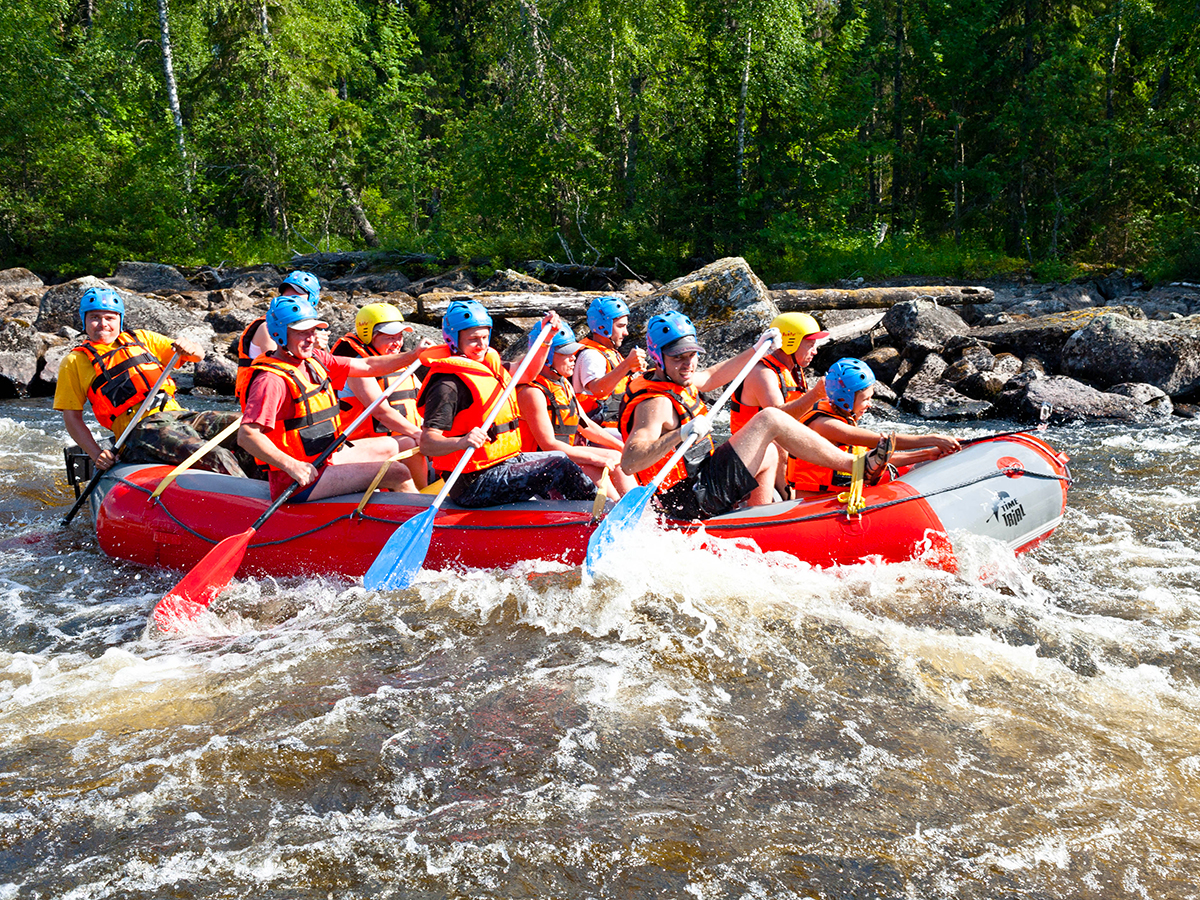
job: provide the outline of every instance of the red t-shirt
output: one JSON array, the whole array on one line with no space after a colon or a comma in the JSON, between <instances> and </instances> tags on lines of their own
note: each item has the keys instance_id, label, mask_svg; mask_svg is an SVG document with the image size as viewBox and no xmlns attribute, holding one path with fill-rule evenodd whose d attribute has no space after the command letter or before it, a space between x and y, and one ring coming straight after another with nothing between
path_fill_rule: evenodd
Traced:
<instances>
[{"instance_id":1,"label":"red t-shirt","mask_svg":"<svg viewBox=\"0 0 1200 900\"><path fill-rule=\"evenodd\" d=\"M283 377L273 372L259 370L255 372L247 391L245 404L243 408L243 422L255 424L268 431L274 428L277 421L292 418L297 414L288 384ZM328 373L334 390L342 390L350 373L349 368L350 358L335 356L325 350L315 350L312 358L322 365ZM272 468L268 474L272 498L277 496L293 481L287 474ZM315 385L316 380L311 370L303 366L304 376Z\"/></svg>"}]
</instances>

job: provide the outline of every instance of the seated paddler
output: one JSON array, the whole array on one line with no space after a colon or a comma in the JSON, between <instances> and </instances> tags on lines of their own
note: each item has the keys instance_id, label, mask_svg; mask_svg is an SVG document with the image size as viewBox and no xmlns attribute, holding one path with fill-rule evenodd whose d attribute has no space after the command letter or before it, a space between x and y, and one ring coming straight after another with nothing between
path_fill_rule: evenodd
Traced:
<instances>
[{"instance_id":1,"label":"seated paddler","mask_svg":"<svg viewBox=\"0 0 1200 900\"><path fill-rule=\"evenodd\" d=\"M522 448L526 451L559 451L578 464L594 483L601 487L607 476L606 494L610 497L621 496L636 483L618 467L624 443L592 421L582 409L572 385L572 378L582 346L569 325L563 322L550 340L550 350L540 372L530 383L521 385L517 391L521 422ZM529 335L530 346L540 335L543 326L539 323Z\"/></svg>"},{"instance_id":2,"label":"seated paddler","mask_svg":"<svg viewBox=\"0 0 1200 900\"><path fill-rule=\"evenodd\" d=\"M493 321L485 308L476 301L453 300L442 319L444 345L421 353L429 369L416 404L423 420L420 448L440 478L453 471L463 453L472 452L468 462L451 488L450 499L463 507L478 508L528 500L535 496L546 499L593 500L596 487L579 466L562 452L522 452L518 400L511 392L488 430L481 427L511 379L511 373L489 342ZM532 381L544 364L549 342L543 342L521 377L522 383ZM558 329L561 324L557 313L550 311L541 319L541 328Z\"/></svg>"},{"instance_id":3,"label":"seated paddler","mask_svg":"<svg viewBox=\"0 0 1200 900\"><path fill-rule=\"evenodd\" d=\"M125 303L119 293L109 288L90 288L80 297L79 312L86 339L63 359L59 372L53 407L61 412L67 433L91 458L98 469L107 470L117 461L113 450L101 446L84 419L83 409L89 405L99 424L118 438L123 433L177 350L181 356L175 367L201 359L202 349L189 339L168 337L146 329L125 330ZM123 461L174 465L182 462L237 419L237 413L212 411L196 412L184 410L175 399L176 385L170 376L161 384L155 397L127 437L120 454ZM243 477L244 471L234 453L238 447L234 438L217 446L194 464L198 468Z\"/></svg>"},{"instance_id":4,"label":"seated paddler","mask_svg":"<svg viewBox=\"0 0 1200 900\"><path fill-rule=\"evenodd\" d=\"M588 335L581 340L582 348L576 362L572 383L583 410L592 421L615 432L620 405L631 377L645 368L645 352L637 346L622 358L619 348L629 335L629 310L625 300L615 296L603 296L591 300L587 312Z\"/></svg>"},{"instance_id":5,"label":"seated paddler","mask_svg":"<svg viewBox=\"0 0 1200 900\"><path fill-rule=\"evenodd\" d=\"M863 360L844 357L829 368L824 380L826 398L817 401L813 408L802 414L799 420L824 438L844 449L877 446L882 434L859 426L859 418L870 408L876 377L872 370ZM948 434L894 434L895 451L891 460L892 466L905 466L937 458L961 449L959 442ZM788 474L794 490L804 492L823 492L842 489L850 483L849 469L837 470L804 460L793 460Z\"/></svg>"},{"instance_id":6,"label":"seated paddler","mask_svg":"<svg viewBox=\"0 0 1200 900\"><path fill-rule=\"evenodd\" d=\"M338 392L350 377L374 377L403 369L405 355L397 353L361 358L337 357L321 348L318 332L328 328L307 297L279 297L271 302L265 322L278 348L254 360L243 406L243 422L237 436L240 445L268 466L271 497L276 498L294 481L302 487L288 502L300 502L364 490L371 484L383 464L388 465L380 486L395 491L417 490L406 464L392 458L416 445L412 437L374 436L342 445L318 470L313 463L341 433Z\"/></svg>"},{"instance_id":7,"label":"seated paddler","mask_svg":"<svg viewBox=\"0 0 1200 900\"><path fill-rule=\"evenodd\" d=\"M770 324L781 333L782 346L761 359L736 389L730 401L730 431L735 435L759 411L766 408L778 408L794 418L811 409L815 402L824 397L824 382L820 380L810 387L805 370L816 354L818 342L829 336L808 313L790 312L776 317ZM776 469L775 493L786 498L789 492L789 473L797 461L776 444L780 459ZM764 492L756 490L751 497L751 504L771 502Z\"/></svg>"},{"instance_id":8,"label":"seated paddler","mask_svg":"<svg viewBox=\"0 0 1200 900\"><path fill-rule=\"evenodd\" d=\"M699 439L662 482L656 499L662 512L676 519L700 520L730 512L757 490L770 494L780 456L772 446L777 442L789 455L832 468L844 469L853 465L853 457L776 407L758 411L728 440L718 446L711 437L712 424L700 392L717 389L733 380L763 343L768 341L777 349L782 342L778 329L768 329L752 347L730 359L701 370L697 362L704 350L688 317L675 311L651 317L647 327L647 354L653 368L631 382L621 411L620 426L625 442L621 466L641 484L649 483L679 446L694 432ZM866 479L873 483L885 473L892 446L887 438L865 460Z\"/></svg>"},{"instance_id":9,"label":"seated paddler","mask_svg":"<svg viewBox=\"0 0 1200 900\"><path fill-rule=\"evenodd\" d=\"M421 351L435 346L434 340L424 339L411 350L403 351L405 337L415 329L405 322L399 309L390 303L373 303L362 307L356 315L354 331L343 336L334 346L332 352L337 356L365 359L398 353L405 369L418 359ZM427 460L415 448L420 436L421 417L415 408L420 382L414 373L407 376L403 384L396 385L386 399L373 409L371 415L348 436L351 441L381 435L410 438L415 452L404 460L418 489L427 486ZM376 377L350 377L339 394L342 424L348 427L362 411L393 385L397 375L384 375Z\"/></svg>"}]
</instances>

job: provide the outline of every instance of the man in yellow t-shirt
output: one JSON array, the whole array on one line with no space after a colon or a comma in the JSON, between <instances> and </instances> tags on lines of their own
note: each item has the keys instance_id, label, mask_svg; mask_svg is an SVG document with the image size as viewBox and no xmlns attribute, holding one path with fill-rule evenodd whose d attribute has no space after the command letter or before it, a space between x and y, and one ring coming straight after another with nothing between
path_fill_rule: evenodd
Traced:
<instances>
[{"instance_id":1,"label":"man in yellow t-shirt","mask_svg":"<svg viewBox=\"0 0 1200 900\"><path fill-rule=\"evenodd\" d=\"M169 338L148 330L124 331L124 304L119 294L108 288L86 290L80 302L80 315L87 338L62 361L56 388L54 408L62 412L67 433L87 452L99 470L109 469L116 461L115 453L98 442L82 416L88 404L99 422L116 436L121 435L176 350L181 354L180 364L201 359L201 348L190 340ZM237 413L185 411L174 399L175 383L168 376L142 419L134 426L121 451L123 461L177 464L235 420ZM244 477L243 467L235 456L236 436L231 434L225 445L216 447L197 462L196 467Z\"/></svg>"}]
</instances>

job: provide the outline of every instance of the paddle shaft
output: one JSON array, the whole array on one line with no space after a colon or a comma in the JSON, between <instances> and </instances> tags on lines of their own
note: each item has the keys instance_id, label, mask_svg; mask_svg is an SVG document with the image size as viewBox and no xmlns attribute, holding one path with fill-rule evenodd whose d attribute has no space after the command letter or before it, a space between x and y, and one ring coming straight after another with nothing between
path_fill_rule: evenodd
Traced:
<instances>
[{"instance_id":1,"label":"paddle shaft","mask_svg":"<svg viewBox=\"0 0 1200 900\"><path fill-rule=\"evenodd\" d=\"M714 417L721 410L757 363L766 355L773 351L771 342L765 342L762 346L758 347L754 354L730 382L708 413L710 417ZM700 437L693 432L682 443L654 477L649 484L652 489L649 493L654 494L673 468Z\"/></svg>"},{"instance_id":2,"label":"paddle shaft","mask_svg":"<svg viewBox=\"0 0 1200 900\"><path fill-rule=\"evenodd\" d=\"M498 399L492 406L480 427L484 432L490 428L518 384L521 378L542 344L557 331L544 326L537 336ZM477 448L469 447L460 457L455 467L446 479L442 488L431 505L435 509L439 508L448 495L451 489Z\"/></svg>"},{"instance_id":3,"label":"paddle shaft","mask_svg":"<svg viewBox=\"0 0 1200 900\"><path fill-rule=\"evenodd\" d=\"M116 441L113 452L116 456L157 395L159 390L170 374L180 355L180 351L176 350L158 378L149 391ZM88 498L101 479L103 471L97 471L62 521L63 526L68 525L79 509Z\"/></svg>"}]
</instances>

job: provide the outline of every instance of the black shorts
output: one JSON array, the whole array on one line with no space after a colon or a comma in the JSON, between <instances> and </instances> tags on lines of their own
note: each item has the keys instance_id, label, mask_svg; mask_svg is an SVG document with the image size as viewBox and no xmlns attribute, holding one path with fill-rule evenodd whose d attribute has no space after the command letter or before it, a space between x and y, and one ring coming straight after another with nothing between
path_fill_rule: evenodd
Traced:
<instances>
[{"instance_id":1,"label":"black shorts","mask_svg":"<svg viewBox=\"0 0 1200 900\"><path fill-rule=\"evenodd\" d=\"M729 512L757 487L757 479L747 468L730 443L722 444L702 463L694 474L658 495L657 500L663 512L674 519L701 520Z\"/></svg>"}]
</instances>

